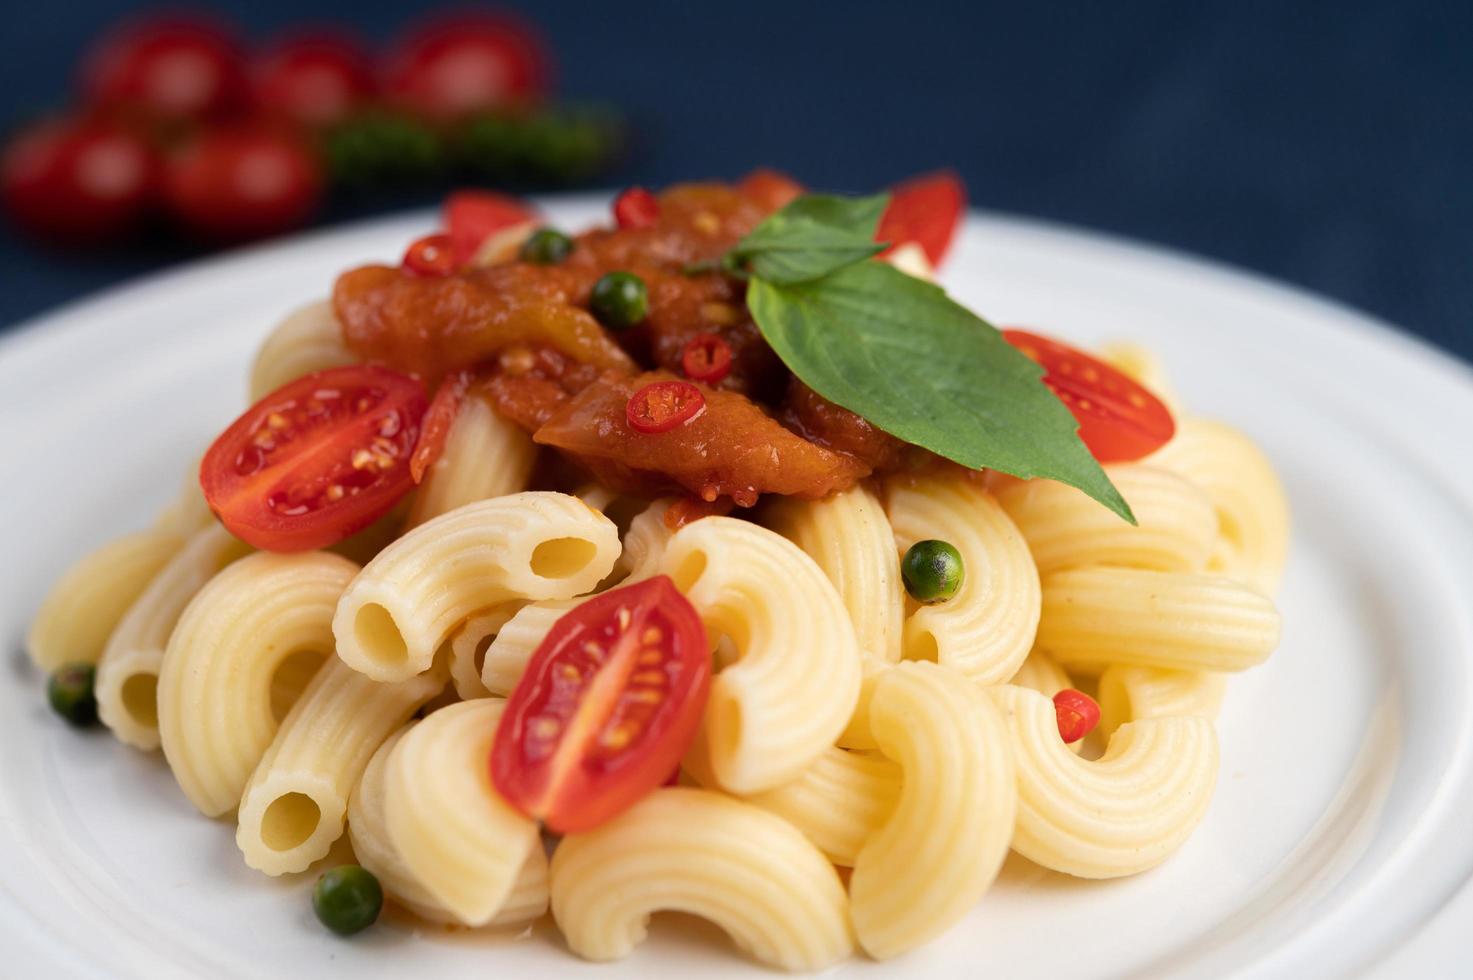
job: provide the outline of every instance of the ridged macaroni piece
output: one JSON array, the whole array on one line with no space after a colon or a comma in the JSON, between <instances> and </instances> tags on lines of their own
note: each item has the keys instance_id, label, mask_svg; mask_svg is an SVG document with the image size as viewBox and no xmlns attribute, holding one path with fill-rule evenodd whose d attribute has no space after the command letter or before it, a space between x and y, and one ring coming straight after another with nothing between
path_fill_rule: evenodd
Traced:
<instances>
[{"instance_id":1,"label":"ridged macaroni piece","mask_svg":"<svg viewBox=\"0 0 1473 980\"><path fill-rule=\"evenodd\" d=\"M386 823L386 800L385 775L390 754L408 728L391 735L373 755L352 793L348 806L348 833L357 862L376 876L385 892L396 903L426 921L461 924L412 874L390 839ZM542 847L534 846L518 873L510 894L489 925L502 926L521 924L540 917L548 908L548 860Z\"/></svg>"},{"instance_id":2,"label":"ridged macaroni piece","mask_svg":"<svg viewBox=\"0 0 1473 980\"><path fill-rule=\"evenodd\" d=\"M1174 416L1180 416L1180 401L1162 360L1151 350L1141 345L1125 342L1114 342L1103 346L1099 352L1104 360L1142 385L1164 403Z\"/></svg>"},{"instance_id":3,"label":"ridged macaroni piece","mask_svg":"<svg viewBox=\"0 0 1473 980\"><path fill-rule=\"evenodd\" d=\"M713 643L726 636L735 647L735 659L713 677L701 729L691 753L705 753L717 783L728 792L747 794L773 789L799 776L845 729L860 694L862 664L857 639L841 598L821 569L798 547L773 531L730 517L707 517L682 527L669 542L661 566L700 613Z\"/></svg>"},{"instance_id":4,"label":"ridged macaroni piece","mask_svg":"<svg viewBox=\"0 0 1473 980\"><path fill-rule=\"evenodd\" d=\"M573 952L589 960L608 961L625 957L646 938L650 916L657 911L680 911L707 919L725 931L738 947L766 965L789 970L815 971L831 966L850 954L853 944L843 887L832 865L795 827L767 811L711 791L685 788L659 789L611 821L590 832L566 836L553 855L551 867L551 905L556 922Z\"/></svg>"},{"instance_id":5,"label":"ridged macaroni piece","mask_svg":"<svg viewBox=\"0 0 1473 980\"><path fill-rule=\"evenodd\" d=\"M25 642L32 662L49 673L69 663L97 663L110 635L153 578L185 544L184 536L152 530L125 535L96 549L68 568L50 589L34 618Z\"/></svg>"},{"instance_id":6,"label":"ridged macaroni piece","mask_svg":"<svg viewBox=\"0 0 1473 980\"><path fill-rule=\"evenodd\" d=\"M1187 839L1207 811L1216 782L1219 754L1213 724L1202 717L1158 718L1127 723L1114 733L1102 758L1091 762L1075 755L1060 741L1054 705L1040 694L1015 686L1001 686L988 691L1008 719L1017 762L1018 812L1012 848L1031 861L1051 869L1084 878L1110 878L1138 873L1159 864Z\"/></svg>"},{"instance_id":7,"label":"ridged macaroni piece","mask_svg":"<svg viewBox=\"0 0 1473 980\"><path fill-rule=\"evenodd\" d=\"M894 478L887 483L887 510L901 553L920 540L939 539L950 542L962 555L965 579L956 595L944 603L916 608L904 626L904 657L937 661L984 685L1002 683L1015 673L1032 648L1039 619L1039 579L1026 541L993 496L964 474Z\"/></svg>"},{"instance_id":8,"label":"ridged macaroni piece","mask_svg":"<svg viewBox=\"0 0 1473 980\"><path fill-rule=\"evenodd\" d=\"M1023 481L998 493L997 499L1027 541L1040 576L1065 568L1101 564L1179 571L1200 571L1205 567L1217 538L1217 516L1205 492L1170 470L1137 464L1114 464L1104 470L1132 508L1139 525L1132 526L1078 490L1058 482L1040 479Z\"/></svg>"},{"instance_id":9,"label":"ridged macaroni piece","mask_svg":"<svg viewBox=\"0 0 1473 980\"><path fill-rule=\"evenodd\" d=\"M493 921L506 905L526 861L541 845L537 825L507 805L492 786L488 759L505 701L486 698L455 704L432 713L406 733L387 760L384 776L384 801L389 840L408 871L437 903L466 926L483 926Z\"/></svg>"},{"instance_id":10,"label":"ridged macaroni piece","mask_svg":"<svg viewBox=\"0 0 1473 980\"><path fill-rule=\"evenodd\" d=\"M210 580L189 603L170 637L161 668L157 693L159 730L163 751L182 791L203 814L214 818L236 807L246 785L276 733L280 716L273 709L272 686L279 669L296 655L329 657L334 649L330 623L338 599L359 568L342 557L317 551L290 555L259 553L235 561Z\"/></svg>"},{"instance_id":11,"label":"ridged macaroni piece","mask_svg":"<svg viewBox=\"0 0 1473 980\"><path fill-rule=\"evenodd\" d=\"M863 659L864 680L858 705L839 743L858 748L870 748L875 744L868 731L868 701L877 674L900 659L904 616L904 602L894 535L879 499L866 486L859 484L817 502L779 496L767 509L763 518L768 526L796 544L818 564L836 588L853 623Z\"/></svg>"},{"instance_id":12,"label":"ridged macaroni piece","mask_svg":"<svg viewBox=\"0 0 1473 980\"><path fill-rule=\"evenodd\" d=\"M482 685L489 693L505 696L511 693L536 649L556 621L581 603L583 598L529 602L506 621L498 624L476 617L469 620L456 639L457 651L463 646L480 645L494 633L484 653L481 676ZM672 500L660 499L651 504L633 519L624 536L622 550L611 577L620 585L635 583L658 573L660 561L673 533L664 522L664 516ZM620 501L614 494L591 490L579 497L591 506L601 510Z\"/></svg>"},{"instance_id":13,"label":"ridged macaroni piece","mask_svg":"<svg viewBox=\"0 0 1473 980\"><path fill-rule=\"evenodd\" d=\"M871 727L883 753L898 763L903 773L900 796L888 820L859 850L850 884L851 914L859 944L875 959L889 959L941 935L975 906L995 878L1007 852L1014 825L1017 794L1012 747L1002 716L981 691L952 669L937 664L916 662L898 665L880 676L871 705Z\"/></svg>"},{"instance_id":14,"label":"ridged macaroni piece","mask_svg":"<svg viewBox=\"0 0 1473 980\"><path fill-rule=\"evenodd\" d=\"M1057 572L1043 579L1043 608L1037 643L1067 667L1096 672L1116 663L1180 670L1239 671L1263 662L1279 644L1280 616L1272 601L1239 582L1220 576L1097 566Z\"/></svg>"},{"instance_id":15,"label":"ridged macaroni piece","mask_svg":"<svg viewBox=\"0 0 1473 980\"><path fill-rule=\"evenodd\" d=\"M511 600L565 598L590 591L610 571L619 552L618 531L612 522L571 495L549 492L526 492L468 504L410 530L368 563L342 596L333 624L338 654L345 663L377 681L404 680L428 668L441 645L469 616Z\"/></svg>"},{"instance_id":16,"label":"ridged macaroni piece","mask_svg":"<svg viewBox=\"0 0 1473 980\"><path fill-rule=\"evenodd\" d=\"M470 617L455 633L450 642L450 676L456 693L461 700L489 697L492 693L482 679L482 669L491 644L500 632L524 606L517 602L510 602ZM493 693L508 694L509 689Z\"/></svg>"},{"instance_id":17,"label":"ridged macaroni piece","mask_svg":"<svg viewBox=\"0 0 1473 980\"><path fill-rule=\"evenodd\" d=\"M355 363L358 359L345 345L329 300L319 300L306 305L289 314L270 334L259 349L252 367L249 388L251 403L288 383L307 374Z\"/></svg>"},{"instance_id":18,"label":"ridged macaroni piece","mask_svg":"<svg viewBox=\"0 0 1473 980\"><path fill-rule=\"evenodd\" d=\"M795 826L836 865L852 867L863 843L878 830L889 816L901 792L900 766L879 754L863 754L833 747L826 750L795 779L775 789L743 798L748 802L776 814Z\"/></svg>"},{"instance_id":19,"label":"ridged macaroni piece","mask_svg":"<svg viewBox=\"0 0 1473 980\"><path fill-rule=\"evenodd\" d=\"M157 696L158 677L167 643L182 613L197 592L225 566L250 552L250 548L217 524L196 532L176 555L150 581L111 634L96 667L95 692L101 721L123 742L148 752L159 747Z\"/></svg>"},{"instance_id":20,"label":"ridged macaroni piece","mask_svg":"<svg viewBox=\"0 0 1473 980\"><path fill-rule=\"evenodd\" d=\"M443 663L406 681L385 684L373 681L329 657L285 717L245 789L240 801L236 840L248 866L272 876L300 871L327 854L333 842L342 834L349 795L378 745L408 720L414 711L445 688L448 672Z\"/></svg>"},{"instance_id":21,"label":"ridged macaroni piece","mask_svg":"<svg viewBox=\"0 0 1473 980\"><path fill-rule=\"evenodd\" d=\"M446 439L442 454L430 469L414 496L407 526L413 527L468 503L502 496L526 489L538 448L524 429L499 415L484 399L473 394L463 399Z\"/></svg>"},{"instance_id":22,"label":"ridged macaroni piece","mask_svg":"<svg viewBox=\"0 0 1473 980\"><path fill-rule=\"evenodd\" d=\"M1153 718L1181 716L1200 716L1212 721L1217 717L1226 688L1226 675L1208 671L1176 671L1145 667L1118 665L1106 669L1099 679L1098 700L1101 710L1099 731L1107 737L1123 724Z\"/></svg>"},{"instance_id":23,"label":"ridged macaroni piece","mask_svg":"<svg viewBox=\"0 0 1473 980\"><path fill-rule=\"evenodd\" d=\"M1190 417L1178 419L1177 436L1147 460L1152 465L1175 471L1203 489L1214 504L1219 522L1219 539L1207 568L1246 582L1267 595L1273 595L1281 579L1288 548L1290 521L1287 499L1280 481L1267 457L1246 435L1220 422Z\"/></svg>"},{"instance_id":24,"label":"ridged macaroni piece","mask_svg":"<svg viewBox=\"0 0 1473 980\"><path fill-rule=\"evenodd\" d=\"M1008 683L1037 691L1051 698L1060 691L1073 686L1067 672L1055 660L1042 650L1034 649Z\"/></svg>"}]
</instances>

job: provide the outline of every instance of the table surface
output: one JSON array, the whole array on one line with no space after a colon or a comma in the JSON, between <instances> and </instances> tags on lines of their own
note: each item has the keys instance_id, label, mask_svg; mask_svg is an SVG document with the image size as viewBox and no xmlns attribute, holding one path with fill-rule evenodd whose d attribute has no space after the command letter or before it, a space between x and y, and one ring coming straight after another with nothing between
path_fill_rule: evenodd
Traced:
<instances>
[{"instance_id":1,"label":"table surface","mask_svg":"<svg viewBox=\"0 0 1473 980\"><path fill-rule=\"evenodd\" d=\"M892 4L802 5L756 0L715 15L672 1L640 6L547 0L527 7L559 54L563 94L607 99L632 113L641 133L640 151L616 180L657 184L693 176L732 176L760 163L785 167L815 187L870 189L909 173L950 164L965 177L977 205L1101 229L1217 258L1330 295L1473 359L1473 4L1422 0L1177 4L1168 0L1037 4L909 5L903 18ZM137 6L122 0L76 0L28 8L25 29L0 34L0 126L62 103L76 54L96 31ZM9 324L82 294L188 257L180 247L154 243L84 258L46 253L0 229L0 324ZM315 0L260 0L223 10L256 39L303 21L350 20L371 43L385 40L412 15L401 5ZM424 202L393 200L332 209L333 220Z\"/></svg>"}]
</instances>

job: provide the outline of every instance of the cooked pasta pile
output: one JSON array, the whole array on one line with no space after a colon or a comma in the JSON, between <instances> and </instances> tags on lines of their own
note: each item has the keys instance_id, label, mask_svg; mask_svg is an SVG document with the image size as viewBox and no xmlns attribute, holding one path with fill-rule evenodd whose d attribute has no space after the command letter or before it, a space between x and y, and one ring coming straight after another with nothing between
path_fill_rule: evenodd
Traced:
<instances>
[{"instance_id":1,"label":"cooked pasta pile","mask_svg":"<svg viewBox=\"0 0 1473 980\"><path fill-rule=\"evenodd\" d=\"M572 952L596 961L625 957L643 940L652 912L675 909L711 919L757 961L789 970L819 970L856 952L889 959L943 934L983 897L1010 849L1047 869L1088 879L1137 874L1168 858L1204 818L1218 774L1215 717L1230 675L1265 661L1280 637L1273 595L1285 558L1289 519L1273 468L1246 437L1221 423L1185 416L1169 444L1143 460L1106 467L1140 522L1130 527L1069 486L954 470L892 476L814 501L774 497L747 519L712 515L673 530L663 517L672 500L636 505L595 485L576 495L529 489L535 448L524 432L471 398L454 419L443 454L406 507L330 551L256 553L214 523L193 482L151 529L110 542L65 573L42 607L28 641L35 663L48 670L77 659L96 664L99 716L120 740L144 752L160 749L186 798L206 817L233 819L243 861L269 876L307 870L346 832L358 859L402 909L431 922L486 929L525 924L550 912ZM655 790L606 824L554 840L497 794L486 761L507 697L553 624L592 593L666 574L697 610L716 649L710 695L678 785ZM347 362L328 308L318 304L290 317L262 348L251 386L262 392L304 372ZM927 538L951 542L967 569L959 592L942 604L918 605L901 586L900 554ZM1051 697L1075 686L1096 691L1103 712L1094 747L1064 744ZM1122 347L1109 355L1124 370L1165 393L1161 370L1143 350Z\"/></svg>"}]
</instances>

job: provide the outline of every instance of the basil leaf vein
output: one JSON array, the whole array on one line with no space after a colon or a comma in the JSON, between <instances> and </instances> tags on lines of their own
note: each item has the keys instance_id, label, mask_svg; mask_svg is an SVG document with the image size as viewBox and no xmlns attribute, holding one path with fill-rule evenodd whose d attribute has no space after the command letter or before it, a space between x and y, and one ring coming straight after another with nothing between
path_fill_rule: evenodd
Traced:
<instances>
[{"instance_id":1,"label":"basil leaf vein","mask_svg":"<svg viewBox=\"0 0 1473 980\"><path fill-rule=\"evenodd\" d=\"M749 274L775 284L784 285L811 281L875 255L886 246L874 240L877 226L890 198L886 193L860 198L826 195L804 195L766 219L731 250L732 260L746 264Z\"/></svg>"}]
</instances>

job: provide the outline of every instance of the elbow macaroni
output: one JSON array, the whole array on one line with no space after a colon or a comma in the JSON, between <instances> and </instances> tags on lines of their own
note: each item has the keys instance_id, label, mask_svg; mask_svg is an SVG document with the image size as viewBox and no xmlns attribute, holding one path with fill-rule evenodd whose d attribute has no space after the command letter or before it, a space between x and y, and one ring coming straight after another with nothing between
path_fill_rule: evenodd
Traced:
<instances>
[{"instance_id":1,"label":"elbow macaroni","mask_svg":"<svg viewBox=\"0 0 1473 980\"><path fill-rule=\"evenodd\" d=\"M887 482L888 512L901 553L920 540L941 539L952 543L963 557L964 577L958 593L945 603L919 607L909 615L904 628L905 658L937 661L982 684L1000 684L1013 675L1031 650L1039 621L1040 596L1038 574L1024 538L995 499L972 478L962 474L948 474L893 478Z\"/></svg>"},{"instance_id":2,"label":"elbow macaroni","mask_svg":"<svg viewBox=\"0 0 1473 980\"><path fill-rule=\"evenodd\" d=\"M1158 718L1129 723L1116 730L1103 757L1090 762L1069 751L1059 738L1054 705L1037 692L1005 685L989 692L1006 717L1016 757L1018 793L1017 824L1011 847L1034 863L1081 878L1109 878L1138 873L1159 864L1185 841L1205 814L1215 785L1218 765L1217 741L1211 722L1201 717Z\"/></svg>"},{"instance_id":3,"label":"elbow macaroni","mask_svg":"<svg viewBox=\"0 0 1473 980\"><path fill-rule=\"evenodd\" d=\"M308 374L352 364L359 360L345 345L330 300L319 300L299 308L285 318L269 335L259 350L252 368L249 389L250 401L254 403L284 385Z\"/></svg>"},{"instance_id":4,"label":"elbow macaroni","mask_svg":"<svg viewBox=\"0 0 1473 980\"><path fill-rule=\"evenodd\" d=\"M1226 689L1226 675L1207 671L1176 671L1145 667L1117 665L1104 670L1099 681L1098 700L1101 710L1099 731L1107 737L1125 723L1152 718L1186 716L1200 716L1212 721L1216 718Z\"/></svg>"},{"instance_id":5,"label":"elbow macaroni","mask_svg":"<svg viewBox=\"0 0 1473 980\"><path fill-rule=\"evenodd\" d=\"M662 565L701 616L713 642L726 636L736 647L736 659L713 677L701 731L691 752L704 755L718 785L732 793L747 794L774 788L800 775L844 731L859 697L862 671L861 656L849 617L837 592L812 559L777 533L730 517L708 517L682 527L669 542Z\"/></svg>"},{"instance_id":6,"label":"elbow macaroni","mask_svg":"<svg viewBox=\"0 0 1473 980\"><path fill-rule=\"evenodd\" d=\"M295 654L319 661L332 654L331 618L339 596L358 570L356 565L338 556L317 552L288 555L261 553L242 558L216 575L190 602L169 639L159 676L157 697L160 742L169 764L184 794L206 816L217 817L236 807L249 779L275 736L281 714L273 710L272 687L280 668Z\"/></svg>"},{"instance_id":7,"label":"elbow macaroni","mask_svg":"<svg viewBox=\"0 0 1473 980\"><path fill-rule=\"evenodd\" d=\"M624 958L646 937L650 915L661 910L682 911L705 918L723 929L738 946L766 965L791 970L820 970L849 955L853 944L843 887L833 867L797 829L771 813L711 791L675 788L657 790L617 817L593 831L566 836L553 855L551 870L551 911L571 950L589 960L604 961Z\"/></svg>"},{"instance_id":8,"label":"elbow macaroni","mask_svg":"<svg viewBox=\"0 0 1473 980\"><path fill-rule=\"evenodd\" d=\"M413 527L469 503L507 495L525 490L536 455L536 447L529 434L514 423L502 417L482 398L472 394L464 398L448 433L441 456L432 466L415 494L407 525Z\"/></svg>"},{"instance_id":9,"label":"elbow macaroni","mask_svg":"<svg viewBox=\"0 0 1473 980\"><path fill-rule=\"evenodd\" d=\"M408 531L367 564L343 595L332 624L339 658L375 681L403 680L427 669L452 631L473 614L511 600L564 598L590 591L611 569L619 551L617 529L610 521L573 496L549 492L527 492L468 504Z\"/></svg>"}]
</instances>

